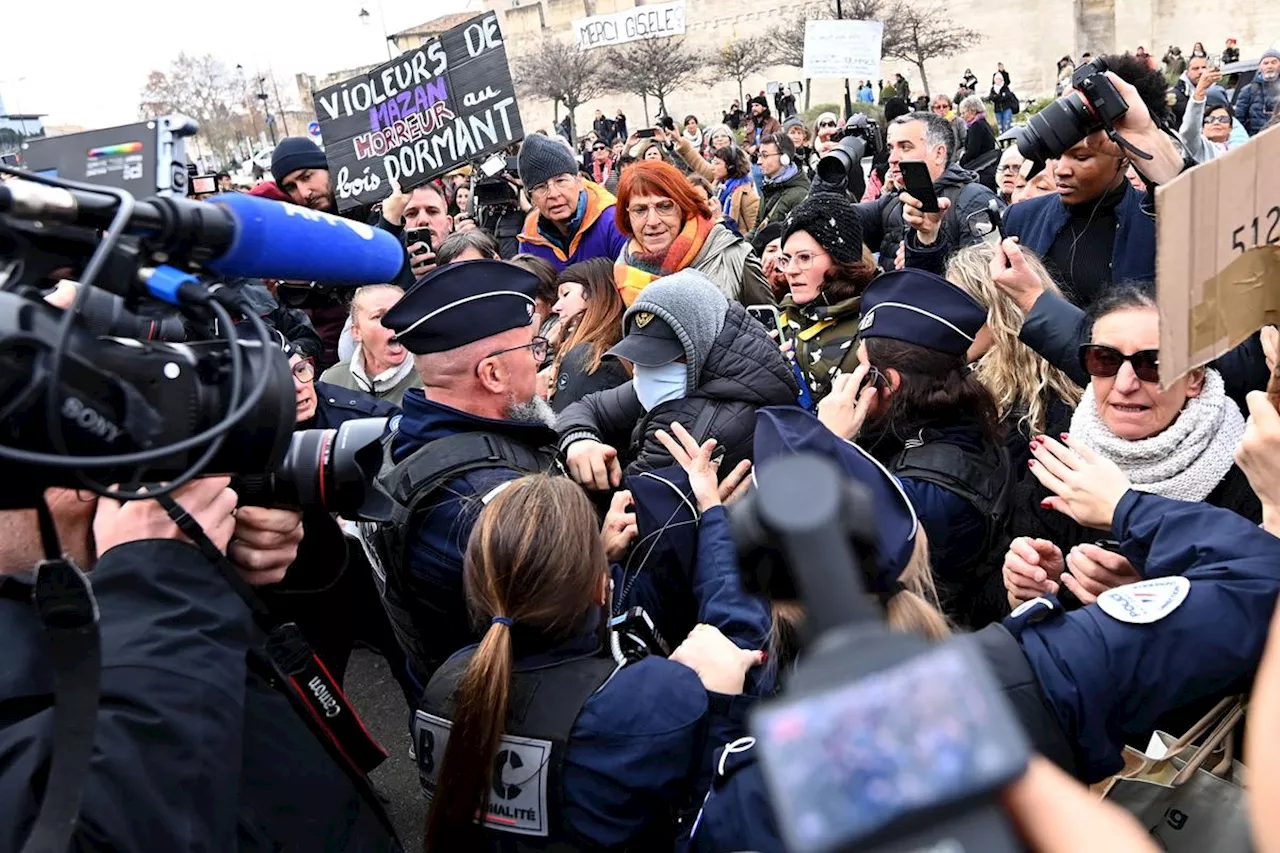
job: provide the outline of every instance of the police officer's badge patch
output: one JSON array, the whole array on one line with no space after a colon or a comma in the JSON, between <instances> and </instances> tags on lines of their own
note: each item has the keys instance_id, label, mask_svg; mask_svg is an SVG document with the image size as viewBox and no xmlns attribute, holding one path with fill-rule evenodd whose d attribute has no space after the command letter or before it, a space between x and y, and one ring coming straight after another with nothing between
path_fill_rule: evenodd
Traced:
<instances>
[{"instance_id":1,"label":"police officer's badge patch","mask_svg":"<svg viewBox=\"0 0 1280 853\"><path fill-rule=\"evenodd\" d=\"M1162 620L1184 603L1191 589L1191 582L1184 576L1150 579L1109 590L1098 597L1097 603L1102 611L1118 621L1130 624L1149 624Z\"/></svg>"},{"instance_id":2,"label":"police officer's badge patch","mask_svg":"<svg viewBox=\"0 0 1280 853\"><path fill-rule=\"evenodd\" d=\"M859 323L859 331L864 331L872 326L874 321L875 313L874 309L865 314L861 319Z\"/></svg>"}]
</instances>

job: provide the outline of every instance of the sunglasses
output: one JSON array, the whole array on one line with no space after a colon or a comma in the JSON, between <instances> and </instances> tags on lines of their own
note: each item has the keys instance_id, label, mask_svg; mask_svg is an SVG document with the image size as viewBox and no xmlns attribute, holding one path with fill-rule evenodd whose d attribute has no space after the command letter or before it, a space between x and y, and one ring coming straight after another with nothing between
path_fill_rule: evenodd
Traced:
<instances>
[{"instance_id":1,"label":"sunglasses","mask_svg":"<svg viewBox=\"0 0 1280 853\"><path fill-rule=\"evenodd\" d=\"M1080 347L1080 359L1083 367L1089 375L1102 378L1115 377L1124 363L1129 362L1139 380L1150 383L1159 383L1159 366L1158 349L1143 350L1127 355L1112 347L1096 344L1085 344Z\"/></svg>"},{"instance_id":2,"label":"sunglasses","mask_svg":"<svg viewBox=\"0 0 1280 853\"><path fill-rule=\"evenodd\" d=\"M1203 119L1203 124L1207 125L1210 124L1219 124L1228 125L1232 124L1232 117L1228 116L1208 116Z\"/></svg>"}]
</instances>

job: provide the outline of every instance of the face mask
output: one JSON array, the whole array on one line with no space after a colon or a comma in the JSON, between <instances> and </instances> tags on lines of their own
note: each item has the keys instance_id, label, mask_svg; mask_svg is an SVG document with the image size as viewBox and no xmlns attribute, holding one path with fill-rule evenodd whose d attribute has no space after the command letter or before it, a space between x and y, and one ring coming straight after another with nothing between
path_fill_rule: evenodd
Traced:
<instances>
[{"instance_id":1,"label":"face mask","mask_svg":"<svg viewBox=\"0 0 1280 853\"><path fill-rule=\"evenodd\" d=\"M683 398L686 393L686 385L688 370L684 363L674 362L669 364L654 368L635 365L633 384L640 402L647 412L665 402Z\"/></svg>"}]
</instances>

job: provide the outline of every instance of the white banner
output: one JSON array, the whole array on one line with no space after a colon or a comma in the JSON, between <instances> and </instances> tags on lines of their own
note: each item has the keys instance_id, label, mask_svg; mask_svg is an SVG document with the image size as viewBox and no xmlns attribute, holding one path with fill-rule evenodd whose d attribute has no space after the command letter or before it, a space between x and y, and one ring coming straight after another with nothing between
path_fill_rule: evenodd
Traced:
<instances>
[{"instance_id":1,"label":"white banner","mask_svg":"<svg viewBox=\"0 0 1280 853\"><path fill-rule=\"evenodd\" d=\"M679 2L640 6L615 13L594 16L573 21L579 50L583 51L648 39L681 35L685 34L685 0Z\"/></svg>"},{"instance_id":2,"label":"white banner","mask_svg":"<svg viewBox=\"0 0 1280 853\"><path fill-rule=\"evenodd\" d=\"M876 21L848 20L811 20L806 22L803 65L805 77L814 78L824 77L878 79L883 31L883 23Z\"/></svg>"}]
</instances>

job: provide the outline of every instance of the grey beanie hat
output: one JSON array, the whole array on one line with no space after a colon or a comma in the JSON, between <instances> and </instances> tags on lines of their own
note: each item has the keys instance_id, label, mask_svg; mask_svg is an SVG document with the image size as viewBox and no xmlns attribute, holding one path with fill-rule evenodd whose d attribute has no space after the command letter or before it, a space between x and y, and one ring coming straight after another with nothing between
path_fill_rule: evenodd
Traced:
<instances>
[{"instance_id":1,"label":"grey beanie hat","mask_svg":"<svg viewBox=\"0 0 1280 853\"><path fill-rule=\"evenodd\" d=\"M728 301L714 282L702 273L688 268L654 281L643 289L624 315L624 329L629 329L633 318L642 313L652 314L667 323L675 333L685 350L687 371L687 392L698 388L701 372L713 344L724 325L729 307Z\"/></svg>"},{"instance_id":2,"label":"grey beanie hat","mask_svg":"<svg viewBox=\"0 0 1280 853\"><path fill-rule=\"evenodd\" d=\"M566 143L557 138L553 138L535 133L524 138L518 157L517 165L519 176L528 192L536 186L562 174L576 174L579 170L579 163Z\"/></svg>"}]
</instances>

